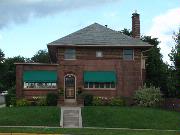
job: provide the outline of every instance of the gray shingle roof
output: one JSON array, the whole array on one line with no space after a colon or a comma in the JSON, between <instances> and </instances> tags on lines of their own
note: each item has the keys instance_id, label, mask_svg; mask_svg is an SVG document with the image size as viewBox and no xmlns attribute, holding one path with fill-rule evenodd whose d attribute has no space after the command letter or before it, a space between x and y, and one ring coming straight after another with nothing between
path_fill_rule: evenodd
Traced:
<instances>
[{"instance_id":1,"label":"gray shingle roof","mask_svg":"<svg viewBox=\"0 0 180 135\"><path fill-rule=\"evenodd\" d=\"M150 46L150 45L144 42L139 39L136 39L125 35L119 32L106 27L96 23L93 24L88 26L73 33L59 39L48 44L49 45L68 45L87 46L89 45L94 46L98 46L96 45L104 46L108 45L113 46Z\"/></svg>"}]
</instances>

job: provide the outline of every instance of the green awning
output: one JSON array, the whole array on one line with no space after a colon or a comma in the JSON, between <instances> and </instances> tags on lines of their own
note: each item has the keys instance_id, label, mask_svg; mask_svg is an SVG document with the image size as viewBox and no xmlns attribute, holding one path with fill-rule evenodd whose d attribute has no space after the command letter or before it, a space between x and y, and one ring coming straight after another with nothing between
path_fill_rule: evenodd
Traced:
<instances>
[{"instance_id":1,"label":"green awning","mask_svg":"<svg viewBox=\"0 0 180 135\"><path fill-rule=\"evenodd\" d=\"M26 82L57 82L57 71L53 71L41 70L27 70L29 71L24 71L23 76L23 81Z\"/></svg>"},{"instance_id":2,"label":"green awning","mask_svg":"<svg viewBox=\"0 0 180 135\"><path fill-rule=\"evenodd\" d=\"M85 71L84 74L84 82L115 82L116 84L116 73L113 71Z\"/></svg>"}]
</instances>

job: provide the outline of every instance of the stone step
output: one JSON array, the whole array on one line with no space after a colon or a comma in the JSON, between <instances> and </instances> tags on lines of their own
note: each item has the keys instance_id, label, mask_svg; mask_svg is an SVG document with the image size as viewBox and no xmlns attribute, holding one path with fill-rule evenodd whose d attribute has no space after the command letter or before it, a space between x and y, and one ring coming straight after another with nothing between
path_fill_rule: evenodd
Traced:
<instances>
[{"instance_id":1,"label":"stone step","mask_svg":"<svg viewBox=\"0 0 180 135\"><path fill-rule=\"evenodd\" d=\"M81 112L81 108L77 107L62 107L61 113L62 115L61 114L62 121L60 123L62 124L59 124L63 126L61 127L68 128L77 128L82 127L82 123Z\"/></svg>"}]
</instances>

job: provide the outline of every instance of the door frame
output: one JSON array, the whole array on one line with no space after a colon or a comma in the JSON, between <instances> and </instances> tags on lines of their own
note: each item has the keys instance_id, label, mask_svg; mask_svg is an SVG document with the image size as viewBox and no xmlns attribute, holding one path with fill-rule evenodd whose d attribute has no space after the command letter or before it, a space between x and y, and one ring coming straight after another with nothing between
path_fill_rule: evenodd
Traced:
<instances>
[{"instance_id":1,"label":"door frame","mask_svg":"<svg viewBox=\"0 0 180 135\"><path fill-rule=\"evenodd\" d=\"M64 76L64 99L68 100L68 98L66 98L66 89L65 78L68 76L73 76L75 80L74 83L75 81L75 85L74 89L75 93L75 97L74 100L76 100L76 76L73 74L67 74L65 75ZM70 98L69 100L71 100Z\"/></svg>"}]
</instances>

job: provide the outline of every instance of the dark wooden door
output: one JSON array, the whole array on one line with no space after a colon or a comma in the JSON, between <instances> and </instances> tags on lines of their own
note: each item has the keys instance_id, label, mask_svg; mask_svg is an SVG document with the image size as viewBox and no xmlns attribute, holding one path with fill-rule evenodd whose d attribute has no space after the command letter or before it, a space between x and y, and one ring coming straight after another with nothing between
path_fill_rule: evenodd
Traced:
<instances>
[{"instance_id":1,"label":"dark wooden door","mask_svg":"<svg viewBox=\"0 0 180 135\"><path fill-rule=\"evenodd\" d=\"M69 75L65 77L65 98L68 99L75 99L75 77L73 75Z\"/></svg>"}]
</instances>

